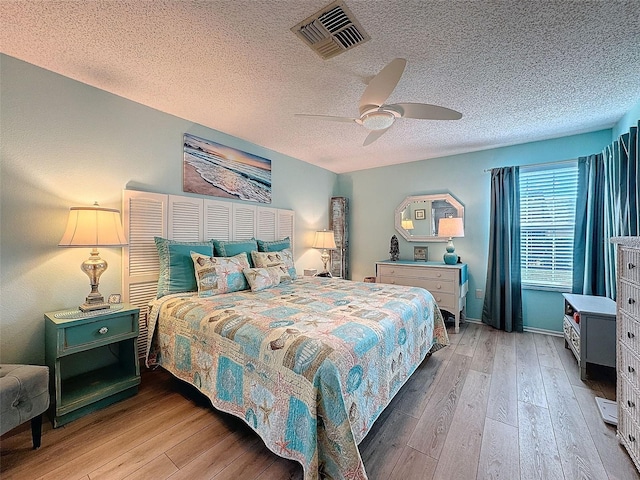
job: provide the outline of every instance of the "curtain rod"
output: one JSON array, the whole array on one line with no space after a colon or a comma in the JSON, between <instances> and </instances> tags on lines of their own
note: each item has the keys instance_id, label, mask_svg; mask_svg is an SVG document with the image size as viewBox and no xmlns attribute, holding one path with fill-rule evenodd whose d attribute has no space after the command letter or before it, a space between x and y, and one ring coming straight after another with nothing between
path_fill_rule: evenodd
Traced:
<instances>
[{"instance_id":1,"label":"curtain rod","mask_svg":"<svg viewBox=\"0 0 640 480\"><path fill-rule=\"evenodd\" d=\"M543 166L556 165L566 163L572 163L577 161L577 157L573 159L569 159L558 161L548 162L538 163L534 164L520 165L520 167L539 167ZM484 169L483 172L486 173L491 172L492 168L488 169ZM504 168L502 167L493 167L496 168Z\"/></svg>"}]
</instances>

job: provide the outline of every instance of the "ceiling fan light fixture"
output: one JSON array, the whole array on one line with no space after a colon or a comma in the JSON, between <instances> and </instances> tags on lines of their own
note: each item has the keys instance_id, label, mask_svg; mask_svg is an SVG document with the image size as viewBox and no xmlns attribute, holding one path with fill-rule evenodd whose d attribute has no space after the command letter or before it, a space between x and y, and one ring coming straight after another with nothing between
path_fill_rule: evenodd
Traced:
<instances>
[{"instance_id":1,"label":"ceiling fan light fixture","mask_svg":"<svg viewBox=\"0 0 640 480\"><path fill-rule=\"evenodd\" d=\"M373 111L375 112L368 113L363 116L361 120L364 127L370 130L383 130L389 128L393 123L396 117L393 113L385 111Z\"/></svg>"}]
</instances>

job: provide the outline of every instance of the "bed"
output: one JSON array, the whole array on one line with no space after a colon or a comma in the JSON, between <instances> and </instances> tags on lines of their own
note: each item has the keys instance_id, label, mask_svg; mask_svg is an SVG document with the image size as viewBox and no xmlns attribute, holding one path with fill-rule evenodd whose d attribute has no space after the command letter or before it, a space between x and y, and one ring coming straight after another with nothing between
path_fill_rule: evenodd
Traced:
<instances>
[{"instance_id":1,"label":"bed","mask_svg":"<svg viewBox=\"0 0 640 480\"><path fill-rule=\"evenodd\" d=\"M215 408L242 418L275 454L298 461L303 467L305 480L324 478L367 479L366 472L357 447L386 406L427 355L449 343L442 316L431 294L422 288L378 284L317 277L299 278L258 291L244 290L201 298L195 293L171 293L151 302L148 318L147 364L161 366L180 379L195 386L210 399Z\"/></svg>"}]
</instances>

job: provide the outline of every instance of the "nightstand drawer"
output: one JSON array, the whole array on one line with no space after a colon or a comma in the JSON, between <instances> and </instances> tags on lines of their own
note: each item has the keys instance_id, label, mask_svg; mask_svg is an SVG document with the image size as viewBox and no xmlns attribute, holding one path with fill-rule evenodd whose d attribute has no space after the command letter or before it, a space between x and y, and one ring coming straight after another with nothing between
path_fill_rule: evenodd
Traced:
<instances>
[{"instance_id":1,"label":"nightstand drawer","mask_svg":"<svg viewBox=\"0 0 640 480\"><path fill-rule=\"evenodd\" d=\"M135 315L125 315L112 318L96 320L96 321L66 328L64 330L64 349L89 344L95 342L106 342L115 337L127 336L126 334L136 335Z\"/></svg>"}]
</instances>

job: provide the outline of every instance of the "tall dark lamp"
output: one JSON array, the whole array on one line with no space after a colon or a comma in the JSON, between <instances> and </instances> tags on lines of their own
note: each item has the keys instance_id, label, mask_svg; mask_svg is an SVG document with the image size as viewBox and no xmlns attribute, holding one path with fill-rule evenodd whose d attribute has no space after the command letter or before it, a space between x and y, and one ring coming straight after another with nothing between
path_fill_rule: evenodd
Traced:
<instances>
[{"instance_id":1,"label":"tall dark lamp","mask_svg":"<svg viewBox=\"0 0 640 480\"><path fill-rule=\"evenodd\" d=\"M327 264L330 258L330 255L327 250L331 250L336 249L335 237L333 231L323 230L325 231L317 231L314 242L311 248L322 249L321 258L324 264L324 268L322 272L316 276L331 277L331 273L327 270Z\"/></svg>"},{"instance_id":2,"label":"tall dark lamp","mask_svg":"<svg viewBox=\"0 0 640 480\"><path fill-rule=\"evenodd\" d=\"M456 218L443 218L439 220L438 231L438 237L448 237L448 242L443 259L445 264L453 265L457 263L458 256L455 253L455 249L452 238L455 237L464 237L464 232L463 219L458 217Z\"/></svg>"},{"instance_id":3,"label":"tall dark lamp","mask_svg":"<svg viewBox=\"0 0 640 480\"><path fill-rule=\"evenodd\" d=\"M70 207L67 228L59 244L63 247L87 247L92 248L89 258L82 263L81 268L90 279L91 291L84 304L79 307L81 311L89 311L109 308L109 304L105 303L103 295L98 291L99 279L108 266L106 261L100 258L97 247L119 247L128 245L122 227L119 210L100 207L97 203L90 207Z\"/></svg>"}]
</instances>

